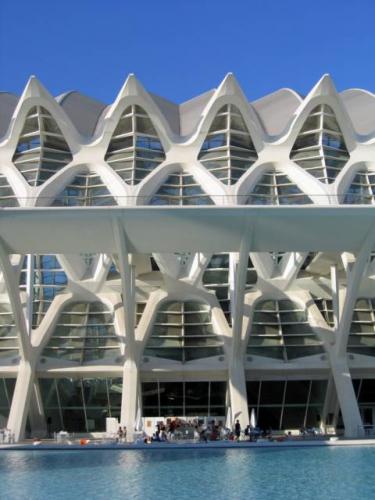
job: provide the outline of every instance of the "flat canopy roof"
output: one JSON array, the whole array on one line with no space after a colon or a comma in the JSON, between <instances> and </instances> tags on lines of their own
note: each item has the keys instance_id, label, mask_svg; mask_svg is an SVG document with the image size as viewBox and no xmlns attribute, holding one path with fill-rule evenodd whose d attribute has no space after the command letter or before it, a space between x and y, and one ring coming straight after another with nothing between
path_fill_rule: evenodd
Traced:
<instances>
[{"instance_id":1,"label":"flat canopy roof","mask_svg":"<svg viewBox=\"0 0 375 500\"><path fill-rule=\"evenodd\" d=\"M0 208L0 235L6 245L9 253L23 254L32 253L117 253L112 221L117 218L121 221L127 236L127 243L130 253L211 252L233 252L238 251L246 227L253 231L251 250L255 252L272 251L358 251L369 232L375 230L375 206L339 206L332 207L308 206L174 207L64 207Z\"/></svg>"}]
</instances>

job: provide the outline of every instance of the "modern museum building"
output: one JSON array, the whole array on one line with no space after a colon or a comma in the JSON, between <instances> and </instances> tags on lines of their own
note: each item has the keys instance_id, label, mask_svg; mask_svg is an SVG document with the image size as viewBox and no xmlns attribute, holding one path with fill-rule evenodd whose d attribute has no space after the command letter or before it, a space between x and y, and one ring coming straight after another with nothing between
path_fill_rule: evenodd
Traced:
<instances>
[{"instance_id":1,"label":"modern museum building","mask_svg":"<svg viewBox=\"0 0 375 500\"><path fill-rule=\"evenodd\" d=\"M54 97L32 76L21 96L0 92L0 426L9 429L18 441L26 435L45 435L65 429L75 433L106 432L106 418L113 417L128 428L128 440L148 417L206 418L224 422L229 428L238 419L244 428L253 412L260 429L286 430L312 427L357 438L375 423L375 94L354 88L338 93L330 77L325 74L306 97L284 88L250 103L231 73L218 87L179 105L146 91L133 75L129 76L113 104L107 105L74 91Z\"/></svg>"}]
</instances>

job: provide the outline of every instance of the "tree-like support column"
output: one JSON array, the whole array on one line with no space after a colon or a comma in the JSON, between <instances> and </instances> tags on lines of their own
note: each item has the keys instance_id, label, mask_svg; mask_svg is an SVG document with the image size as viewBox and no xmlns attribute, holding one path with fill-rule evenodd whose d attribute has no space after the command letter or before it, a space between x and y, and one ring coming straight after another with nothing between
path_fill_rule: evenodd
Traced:
<instances>
[{"instance_id":1,"label":"tree-like support column","mask_svg":"<svg viewBox=\"0 0 375 500\"><path fill-rule=\"evenodd\" d=\"M249 424L249 415L247 401L246 381L244 367L244 351L245 347L242 333L243 325L244 301L249 254L251 246L251 241L252 233L247 224L243 235L239 252L239 258L235 273L235 282L233 298L234 305L233 310L233 332L231 356L228 373L229 383L229 397L230 395L232 426L238 418L242 428Z\"/></svg>"},{"instance_id":2,"label":"tree-like support column","mask_svg":"<svg viewBox=\"0 0 375 500\"><path fill-rule=\"evenodd\" d=\"M346 360L336 360L331 366L332 374L335 384L336 391L340 406L345 429L345 437L352 438L362 437L363 433L362 420L360 414L350 372Z\"/></svg>"},{"instance_id":3,"label":"tree-like support column","mask_svg":"<svg viewBox=\"0 0 375 500\"><path fill-rule=\"evenodd\" d=\"M46 422L43 404L42 398L39 385L39 381L35 378L33 384L30 401L29 411L30 423L31 431L33 436L42 437L46 437L48 433L47 423Z\"/></svg>"},{"instance_id":4,"label":"tree-like support column","mask_svg":"<svg viewBox=\"0 0 375 500\"><path fill-rule=\"evenodd\" d=\"M133 441L137 415L138 405L139 373L137 347L135 339L134 317L135 311L135 271L134 266L130 265L126 234L122 221L118 218L113 218L113 230L119 263L119 269L121 277L122 296L125 315L125 361L123 369L123 387L122 392L121 415L120 421L121 425L125 425L127 430L127 442Z\"/></svg>"},{"instance_id":5,"label":"tree-like support column","mask_svg":"<svg viewBox=\"0 0 375 500\"><path fill-rule=\"evenodd\" d=\"M127 441L132 442L134 439L134 433L138 410L139 370L136 361L131 359L127 359L124 365L123 374L123 387L122 391L121 414L120 422L122 426L126 426L127 432Z\"/></svg>"},{"instance_id":6,"label":"tree-like support column","mask_svg":"<svg viewBox=\"0 0 375 500\"><path fill-rule=\"evenodd\" d=\"M7 427L9 428L14 437L15 442L17 442L23 438L29 409L30 399L33 391L35 374L34 369L30 363L23 360L20 364L16 383L9 415Z\"/></svg>"}]
</instances>

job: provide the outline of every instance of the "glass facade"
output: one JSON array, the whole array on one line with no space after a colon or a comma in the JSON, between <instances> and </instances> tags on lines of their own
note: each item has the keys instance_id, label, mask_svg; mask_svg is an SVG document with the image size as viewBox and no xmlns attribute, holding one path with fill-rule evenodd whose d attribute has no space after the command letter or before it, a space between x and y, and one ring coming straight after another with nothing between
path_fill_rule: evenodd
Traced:
<instances>
[{"instance_id":1,"label":"glass facade","mask_svg":"<svg viewBox=\"0 0 375 500\"><path fill-rule=\"evenodd\" d=\"M145 177L161 163L165 160L165 155L164 150L157 133L150 118L143 108L136 105L132 105L125 109L114 132L104 159L122 179L131 185L135 185L142 181Z\"/></svg>"},{"instance_id":2,"label":"glass facade","mask_svg":"<svg viewBox=\"0 0 375 500\"><path fill-rule=\"evenodd\" d=\"M327 380L285 380L281 381L247 381L247 395L249 410L249 415L254 408L256 415L257 426L264 431L272 430L291 429L297 429L315 427L319 427L321 420L327 385Z\"/></svg>"},{"instance_id":3,"label":"glass facade","mask_svg":"<svg viewBox=\"0 0 375 500\"><path fill-rule=\"evenodd\" d=\"M157 313L155 321L152 328L152 332L144 352L144 356L150 356L164 358L182 362L187 362L192 360L214 356L223 355L224 353L222 340L214 333L211 320L211 311L209 305L201 302L170 302L162 303Z\"/></svg>"},{"instance_id":4,"label":"glass facade","mask_svg":"<svg viewBox=\"0 0 375 500\"><path fill-rule=\"evenodd\" d=\"M263 356L288 361L298 358L324 353L323 343L314 332L309 323L306 309L296 303L289 300L265 300L257 303L255 307L247 348L247 354L257 356Z\"/></svg>"},{"instance_id":5,"label":"glass facade","mask_svg":"<svg viewBox=\"0 0 375 500\"><path fill-rule=\"evenodd\" d=\"M16 381L16 379L12 378L0 378L0 429L5 428L6 426L12 401L13 394Z\"/></svg>"},{"instance_id":6,"label":"glass facade","mask_svg":"<svg viewBox=\"0 0 375 500\"><path fill-rule=\"evenodd\" d=\"M213 205L213 201L203 190L195 180L193 176L182 172L177 172L168 176L168 177L150 200L150 205Z\"/></svg>"},{"instance_id":7,"label":"glass facade","mask_svg":"<svg viewBox=\"0 0 375 500\"><path fill-rule=\"evenodd\" d=\"M347 162L349 158L349 153L346 146L344 138L339 126L332 108L325 104L321 104L313 109L301 129L291 151L290 158L314 177L326 184L334 182L336 178Z\"/></svg>"},{"instance_id":8,"label":"glass facade","mask_svg":"<svg viewBox=\"0 0 375 500\"><path fill-rule=\"evenodd\" d=\"M43 351L42 357L57 358L81 364L91 362L100 361L101 363L114 360L121 355L120 348L120 339L116 335L114 325L114 312L107 306L101 302L92 302L88 303L80 302L72 302L65 306L59 317L51 337L47 345Z\"/></svg>"},{"instance_id":9,"label":"glass facade","mask_svg":"<svg viewBox=\"0 0 375 500\"><path fill-rule=\"evenodd\" d=\"M298 186L290 180L288 176L278 171L267 171L261 178L253 189L251 194L245 204L252 205L283 205L296 204L300 205L311 204L312 200L300 190Z\"/></svg>"},{"instance_id":10,"label":"glass facade","mask_svg":"<svg viewBox=\"0 0 375 500\"><path fill-rule=\"evenodd\" d=\"M6 358L10 358L14 359L18 357L19 347L14 317L10 304L2 303L0 306L0 361Z\"/></svg>"},{"instance_id":11,"label":"glass facade","mask_svg":"<svg viewBox=\"0 0 375 500\"><path fill-rule=\"evenodd\" d=\"M222 182L227 185L231 185L237 182L242 175L255 163L258 157L252 140L240 110L231 103L222 107L218 112L213 121L201 148L198 158L205 167L216 177Z\"/></svg>"},{"instance_id":12,"label":"glass facade","mask_svg":"<svg viewBox=\"0 0 375 500\"><path fill-rule=\"evenodd\" d=\"M74 178L62 191L54 201L52 206L105 206L118 205L103 182L99 175L92 173L82 173L74 177Z\"/></svg>"},{"instance_id":13,"label":"glass facade","mask_svg":"<svg viewBox=\"0 0 375 500\"><path fill-rule=\"evenodd\" d=\"M31 186L38 186L42 184L69 163L72 161L72 155L68 145L60 129L52 115L44 108L40 106L36 106L31 108L26 118L13 158L13 162L22 175Z\"/></svg>"},{"instance_id":14,"label":"glass facade","mask_svg":"<svg viewBox=\"0 0 375 500\"><path fill-rule=\"evenodd\" d=\"M227 383L223 382L157 382L146 382L142 383L142 391L143 413L144 417L158 416L162 417L173 416L187 416L185 417L204 416L223 417L227 414L225 408Z\"/></svg>"},{"instance_id":15,"label":"glass facade","mask_svg":"<svg viewBox=\"0 0 375 500\"><path fill-rule=\"evenodd\" d=\"M348 343L347 351L351 353L360 354L370 356L375 356L375 299L361 298L356 301L353 313Z\"/></svg>"},{"instance_id":16,"label":"glass facade","mask_svg":"<svg viewBox=\"0 0 375 500\"><path fill-rule=\"evenodd\" d=\"M106 417L120 418L122 391L122 378L40 378L39 382L49 434L63 430L70 432L101 432L106 430Z\"/></svg>"},{"instance_id":17,"label":"glass facade","mask_svg":"<svg viewBox=\"0 0 375 500\"><path fill-rule=\"evenodd\" d=\"M367 171L359 171L354 177L344 199L344 204L367 204L371 205L375 204L375 172Z\"/></svg>"}]
</instances>

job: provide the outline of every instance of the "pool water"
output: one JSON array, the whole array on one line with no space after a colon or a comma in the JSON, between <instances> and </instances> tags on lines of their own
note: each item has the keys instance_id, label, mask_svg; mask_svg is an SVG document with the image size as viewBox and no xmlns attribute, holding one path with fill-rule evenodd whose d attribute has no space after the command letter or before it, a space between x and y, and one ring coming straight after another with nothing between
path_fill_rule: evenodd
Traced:
<instances>
[{"instance_id":1,"label":"pool water","mask_svg":"<svg viewBox=\"0 0 375 500\"><path fill-rule=\"evenodd\" d=\"M291 500L343 499L375 499L375 447L316 447L312 448L284 449L153 450L125 451L114 450L76 451L0 451L0 500L13 500L78 499L83 500L101 499L184 500L202 499Z\"/></svg>"}]
</instances>

